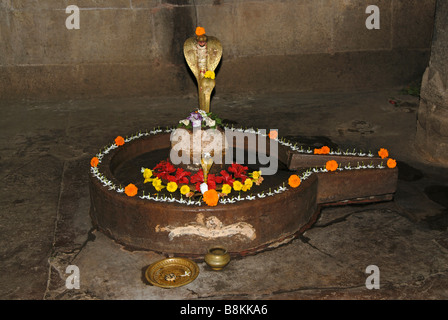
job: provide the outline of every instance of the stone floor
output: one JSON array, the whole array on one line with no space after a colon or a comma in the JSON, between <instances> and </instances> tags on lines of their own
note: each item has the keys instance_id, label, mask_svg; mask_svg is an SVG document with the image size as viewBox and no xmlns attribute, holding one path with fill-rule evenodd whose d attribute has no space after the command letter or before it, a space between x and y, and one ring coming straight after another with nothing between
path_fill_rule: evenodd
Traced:
<instances>
[{"instance_id":1,"label":"stone floor","mask_svg":"<svg viewBox=\"0 0 448 320\"><path fill-rule=\"evenodd\" d=\"M427 162L413 146L418 98L400 93L400 87L387 90L346 93L309 93L232 96L214 95L211 108L222 117L242 126L279 129L279 135L299 142L332 144L341 147L374 150L384 146L398 162L399 174L398 188L394 201L374 204L326 208L315 225L298 239L273 250L234 260L221 272L211 271L204 262L199 262L200 274L194 282L176 289L164 289L148 285L144 280L144 268L165 256L151 252L129 251L92 228L89 213L88 175L90 158L118 135L128 135L157 126L172 125L196 105L196 96L155 98L109 99L78 101L1 103L0 178L2 182L0 197L0 299L199 299L448 299L448 170ZM366 267L376 264L380 271L380 289L366 289ZM77 265L80 271L80 289L66 289L67 265ZM391 97L399 103L390 104Z\"/></svg>"}]
</instances>

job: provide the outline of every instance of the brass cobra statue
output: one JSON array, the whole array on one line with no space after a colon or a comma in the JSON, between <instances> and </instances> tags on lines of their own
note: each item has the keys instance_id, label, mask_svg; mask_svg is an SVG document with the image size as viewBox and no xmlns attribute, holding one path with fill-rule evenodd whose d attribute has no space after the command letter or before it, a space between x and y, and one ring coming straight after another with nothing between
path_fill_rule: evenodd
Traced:
<instances>
[{"instance_id":1,"label":"brass cobra statue","mask_svg":"<svg viewBox=\"0 0 448 320\"><path fill-rule=\"evenodd\" d=\"M188 65L192 71L196 78L198 86L199 108L206 112L210 112L210 100L211 94L216 84L214 71L220 62L222 55L222 46L219 40L215 37L206 35L203 27L196 27L196 37L192 37L187 39L184 44L184 55Z\"/></svg>"}]
</instances>

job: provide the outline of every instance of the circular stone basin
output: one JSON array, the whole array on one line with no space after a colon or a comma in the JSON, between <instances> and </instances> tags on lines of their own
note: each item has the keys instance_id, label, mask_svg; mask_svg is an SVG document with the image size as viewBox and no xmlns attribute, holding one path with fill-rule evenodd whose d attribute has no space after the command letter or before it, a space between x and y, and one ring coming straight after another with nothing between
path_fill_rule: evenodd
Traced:
<instances>
[{"instance_id":1,"label":"circular stone basin","mask_svg":"<svg viewBox=\"0 0 448 320\"><path fill-rule=\"evenodd\" d=\"M318 191L318 174L307 174L301 177L301 185L297 188L292 188L287 185L291 167L297 160L298 153L279 143L278 153L279 171L273 176L263 176L265 180L260 186L255 186L248 192L231 194L214 207L208 206L199 199L181 199L179 194L173 197L168 193L151 194L149 187L144 185L141 168L153 168L159 161L169 158L170 133L159 130L148 134L140 134L129 139L121 146L111 145L98 154L99 162L98 167L91 167L90 184L91 208L90 213L94 226L129 249L140 249L193 258L204 256L210 247L218 245L226 248L231 255L245 255L276 247L293 239L313 224L317 217L319 205L346 199L348 194L353 199L362 199L368 195L373 202L372 194L380 195L378 200L390 200L396 186L397 170L381 170L375 168L369 171L375 171L374 180L391 181L380 190L363 188L370 176L364 172L370 170L354 170L323 174L319 185L321 196ZM338 190L338 181L342 181L346 186L348 181L354 186L346 188L347 194L328 194L327 190ZM124 187L130 183L136 185L139 191L135 197L127 196L124 192ZM311 161L308 155L303 164L324 165L330 157L323 156L317 161ZM325 175L332 175L333 179L326 179ZM245 151L251 151L246 142ZM252 165L251 169L258 169L257 165ZM266 136L266 144L271 143Z\"/></svg>"}]
</instances>

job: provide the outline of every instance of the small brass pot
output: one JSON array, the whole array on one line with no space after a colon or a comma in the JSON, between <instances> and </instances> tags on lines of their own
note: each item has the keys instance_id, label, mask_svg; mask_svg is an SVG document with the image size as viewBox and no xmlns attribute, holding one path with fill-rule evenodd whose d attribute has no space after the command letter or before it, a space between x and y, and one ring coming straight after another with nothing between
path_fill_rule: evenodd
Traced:
<instances>
[{"instance_id":1,"label":"small brass pot","mask_svg":"<svg viewBox=\"0 0 448 320\"><path fill-rule=\"evenodd\" d=\"M217 271L221 270L229 263L230 259L230 255L225 248L224 248L220 246L214 246L208 250L208 252L205 256L205 261L212 269Z\"/></svg>"}]
</instances>

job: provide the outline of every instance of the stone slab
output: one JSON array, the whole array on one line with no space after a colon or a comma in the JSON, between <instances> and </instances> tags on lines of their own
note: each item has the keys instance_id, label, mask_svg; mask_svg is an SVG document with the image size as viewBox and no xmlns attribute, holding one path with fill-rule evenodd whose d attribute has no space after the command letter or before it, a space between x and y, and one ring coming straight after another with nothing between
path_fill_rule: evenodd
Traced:
<instances>
[{"instance_id":1,"label":"stone slab","mask_svg":"<svg viewBox=\"0 0 448 320\"><path fill-rule=\"evenodd\" d=\"M54 102L21 101L13 103L1 101L0 179L4 182L0 200L2 207L0 223L1 251L0 296L4 299L117 299L132 297L147 299L378 299L446 299L448 234L446 192L447 170L421 159L413 140L415 125L415 109L391 105L388 100L392 97L400 97L403 106L405 102L414 103L414 98L399 95L400 87L383 91L340 93L214 95L211 109L237 126L279 129L280 136L317 147L327 144L336 148L357 147L366 151L385 146L398 161L398 188L394 201L366 206L359 205L325 208L314 228L292 243L267 252L233 261L223 273L212 272L200 261L200 276L190 285L174 290L164 290L147 285L142 278L145 267L165 256L147 252L126 250L100 233L89 231L86 197L89 186L84 186L83 167L88 167L89 157L120 134L124 136L160 125L172 125L172 118L182 119L196 102L196 96L149 98L70 100ZM366 290L365 285L367 264L376 264L381 270L381 290ZM69 290L65 287L66 267L71 264L79 265L81 273L81 290ZM263 279L263 270L270 273Z\"/></svg>"}]
</instances>

